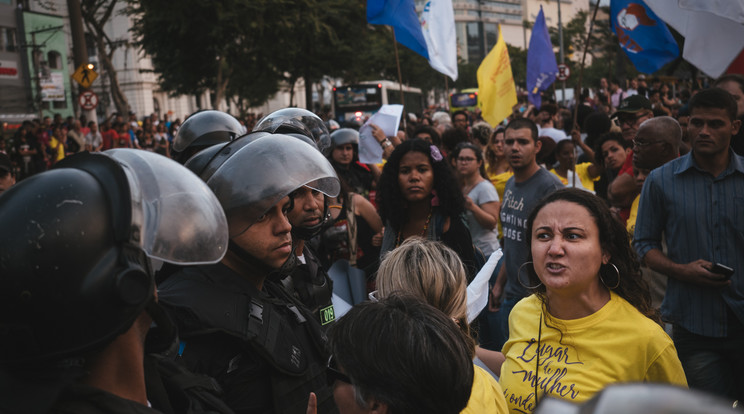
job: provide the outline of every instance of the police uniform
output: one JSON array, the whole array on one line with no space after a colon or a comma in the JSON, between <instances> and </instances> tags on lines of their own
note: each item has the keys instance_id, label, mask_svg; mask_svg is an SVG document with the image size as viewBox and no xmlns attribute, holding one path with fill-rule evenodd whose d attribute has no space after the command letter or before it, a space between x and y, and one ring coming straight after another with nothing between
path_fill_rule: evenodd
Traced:
<instances>
[{"instance_id":1,"label":"police uniform","mask_svg":"<svg viewBox=\"0 0 744 414\"><path fill-rule=\"evenodd\" d=\"M178 360L192 371L214 377L223 387L227 404L238 413L295 413L304 412L310 391L317 393L319 413L336 412L331 390L326 383L324 369L328 354L325 349L325 337L315 315L311 315L302 304L277 283L267 279L263 290L259 291L245 278L223 264L186 267L170 277L160 286L159 300L175 319L181 338Z\"/></svg>"}]
</instances>

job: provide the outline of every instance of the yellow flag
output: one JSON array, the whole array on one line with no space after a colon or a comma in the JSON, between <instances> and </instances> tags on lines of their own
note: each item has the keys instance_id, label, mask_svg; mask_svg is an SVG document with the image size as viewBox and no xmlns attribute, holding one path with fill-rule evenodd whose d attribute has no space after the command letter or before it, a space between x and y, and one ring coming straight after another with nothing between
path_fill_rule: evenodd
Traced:
<instances>
[{"instance_id":1,"label":"yellow flag","mask_svg":"<svg viewBox=\"0 0 744 414\"><path fill-rule=\"evenodd\" d=\"M517 95L507 48L501 33L501 27L499 26L498 42L482 62L477 71L477 78L479 90L478 95L478 104L481 109L483 119L493 126L496 126L512 113L512 107L517 104Z\"/></svg>"}]
</instances>

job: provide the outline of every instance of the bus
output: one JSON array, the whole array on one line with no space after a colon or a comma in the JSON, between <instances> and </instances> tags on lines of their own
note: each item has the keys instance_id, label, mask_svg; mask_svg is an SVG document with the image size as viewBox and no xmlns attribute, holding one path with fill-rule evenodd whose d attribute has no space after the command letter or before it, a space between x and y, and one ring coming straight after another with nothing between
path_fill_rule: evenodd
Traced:
<instances>
[{"instance_id":1,"label":"bus","mask_svg":"<svg viewBox=\"0 0 744 414\"><path fill-rule=\"evenodd\" d=\"M360 123L379 110L382 105L391 104L400 104L400 85L395 82L385 80L365 82L333 88L334 119L340 123L355 121ZM424 97L421 89L407 86L403 86L404 98L404 113L422 113L424 108Z\"/></svg>"},{"instance_id":2,"label":"bus","mask_svg":"<svg viewBox=\"0 0 744 414\"><path fill-rule=\"evenodd\" d=\"M450 94L449 101L450 113L453 113L459 110L475 111L478 106L478 88L471 88L469 89L464 89L457 93Z\"/></svg>"}]
</instances>

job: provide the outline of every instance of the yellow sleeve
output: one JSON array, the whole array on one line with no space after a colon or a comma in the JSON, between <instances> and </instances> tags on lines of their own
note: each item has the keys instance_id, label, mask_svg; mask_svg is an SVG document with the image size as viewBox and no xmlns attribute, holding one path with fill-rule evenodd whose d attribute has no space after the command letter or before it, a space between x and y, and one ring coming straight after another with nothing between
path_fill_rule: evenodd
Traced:
<instances>
[{"instance_id":1,"label":"yellow sleeve","mask_svg":"<svg viewBox=\"0 0 744 414\"><path fill-rule=\"evenodd\" d=\"M461 413L466 414L495 413L506 414L509 412L505 398L502 389L497 381L487 372L478 366L474 366L474 380L470 398L467 406Z\"/></svg>"},{"instance_id":2,"label":"yellow sleeve","mask_svg":"<svg viewBox=\"0 0 744 414\"><path fill-rule=\"evenodd\" d=\"M639 202L640 198L640 193L634 200L631 206L629 218L626 222L626 228L629 233L631 241L633 240L634 230L637 218Z\"/></svg>"},{"instance_id":3,"label":"yellow sleeve","mask_svg":"<svg viewBox=\"0 0 744 414\"><path fill-rule=\"evenodd\" d=\"M651 364L648 369L644 381L650 383L662 383L678 385L687 388L688 386L685 375L674 345L670 343Z\"/></svg>"},{"instance_id":4,"label":"yellow sleeve","mask_svg":"<svg viewBox=\"0 0 744 414\"><path fill-rule=\"evenodd\" d=\"M563 184L564 185L568 185L568 179L563 177L559 175L555 169L552 169L548 171L553 174L560 179L560 180Z\"/></svg>"},{"instance_id":5,"label":"yellow sleeve","mask_svg":"<svg viewBox=\"0 0 744 414\"><path fill-rule=\"evenodd\" d=\"M599 174L597 177L591 178L589 174L588 169L592 164L588 162L587 163L583 163L576 165L576 171L578 176L581 181L583 187L590 191L594 192L594 182L598 181L601 177Z\"/></svg>"}]
</instances>

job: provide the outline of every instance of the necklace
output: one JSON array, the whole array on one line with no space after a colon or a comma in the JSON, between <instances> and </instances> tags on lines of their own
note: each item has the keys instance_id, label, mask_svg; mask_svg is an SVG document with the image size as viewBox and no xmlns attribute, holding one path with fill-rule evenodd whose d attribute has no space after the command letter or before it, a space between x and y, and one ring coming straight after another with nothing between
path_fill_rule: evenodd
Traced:
<instances>
[{"instance_id":1,"label":"necklace","mask_svg":"<svg viewBox=\"0 0 744 414\"><path fill-rule=\"evenodd\" d=\"M421 233L420 237L425 238L426 234L426 232L430 223L432 215L432 210L431 206L424 225L423 230ZM402 227L401 230L399 230L397 234L395 247L398 247L401 243Z\"/></svg>"}]
</instances>

